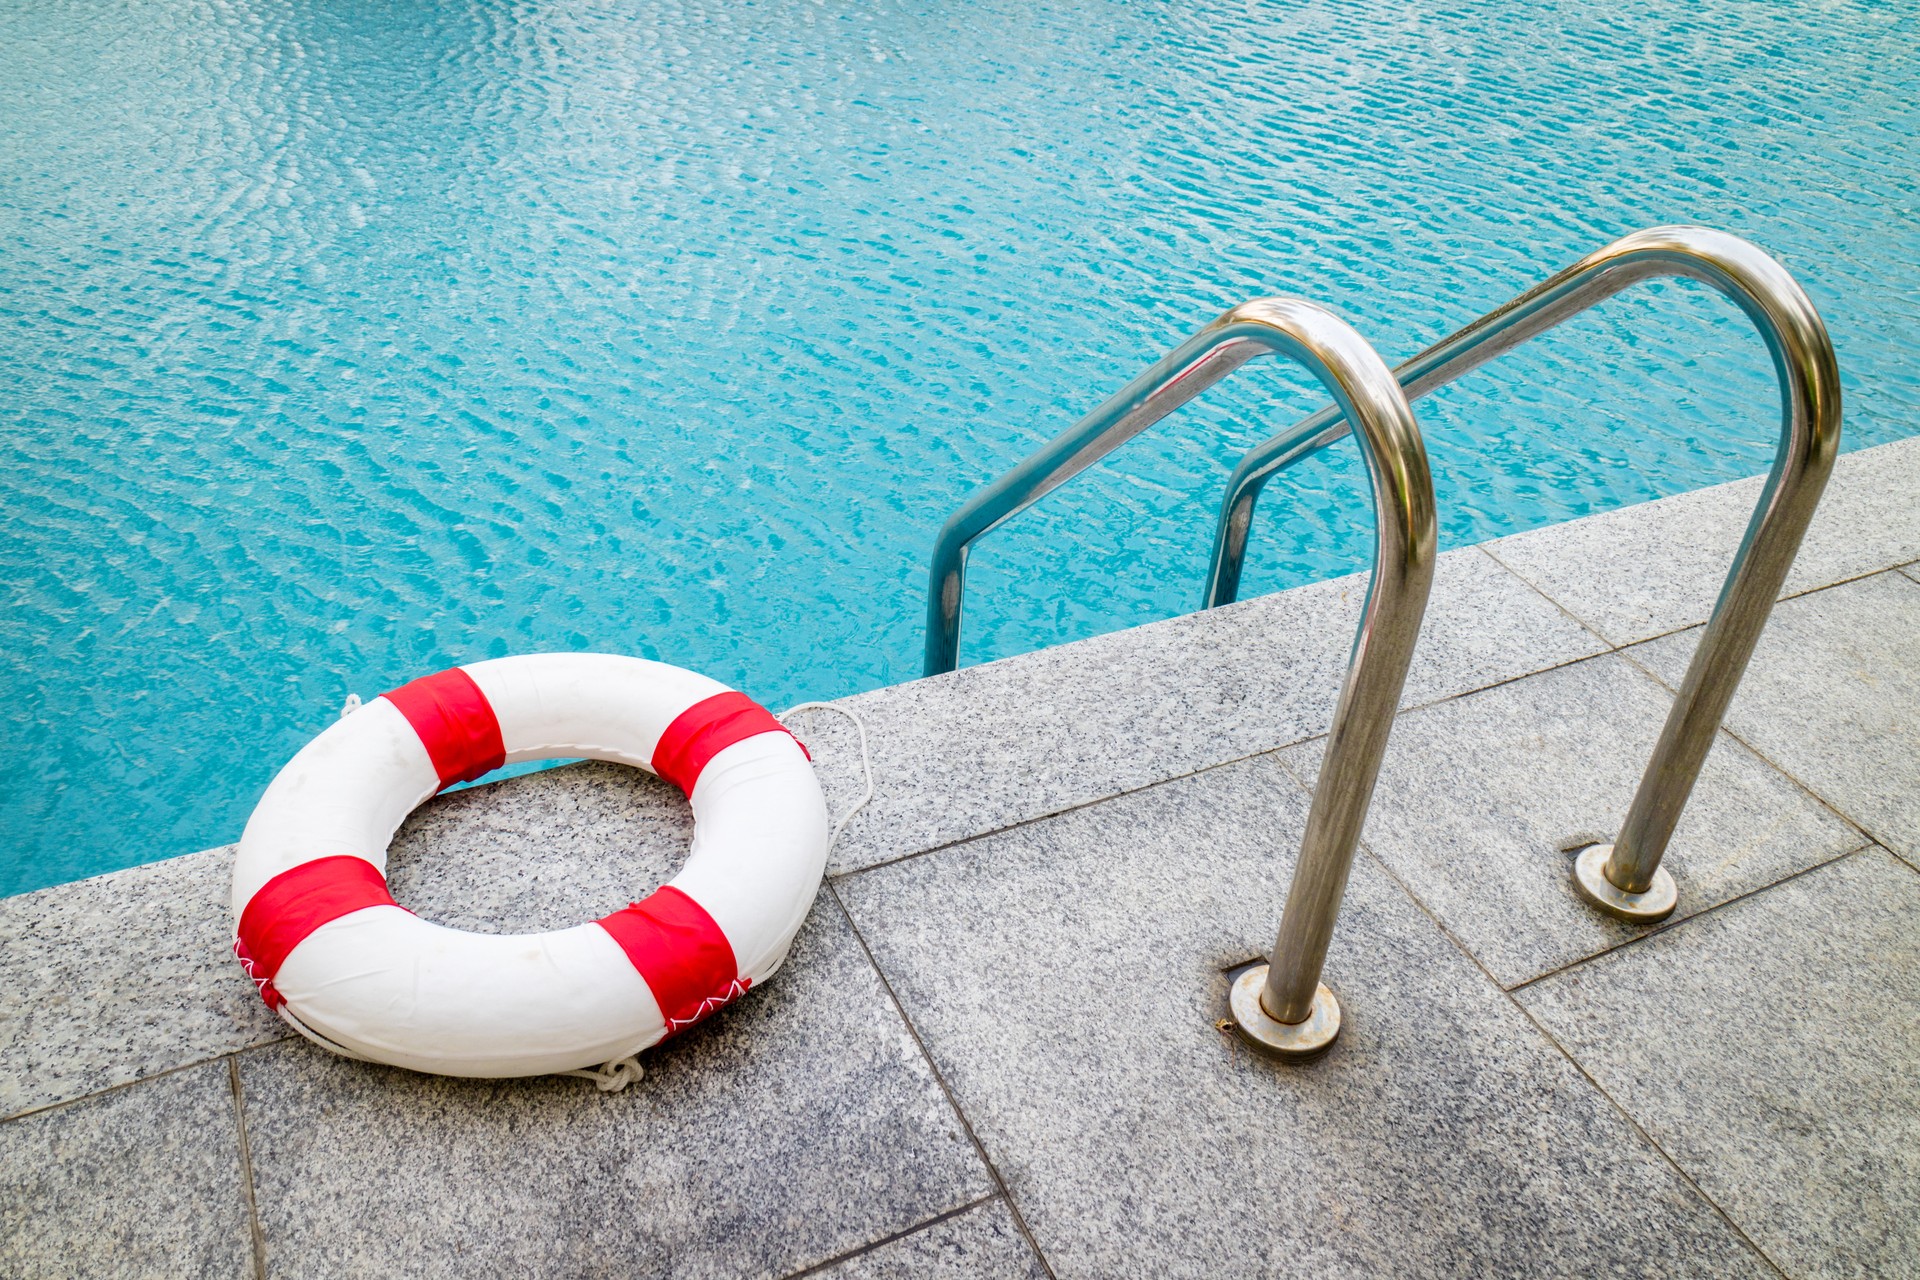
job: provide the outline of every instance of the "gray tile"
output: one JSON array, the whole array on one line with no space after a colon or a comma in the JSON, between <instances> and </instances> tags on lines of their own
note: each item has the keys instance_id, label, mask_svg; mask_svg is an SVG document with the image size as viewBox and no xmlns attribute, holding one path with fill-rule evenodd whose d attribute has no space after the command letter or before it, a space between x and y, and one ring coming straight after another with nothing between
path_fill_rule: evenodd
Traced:
<instances>
[{"instance_id":1,"label":"gray tile","mask_svg":"<svg viewBox=\"0 0 1920 1280\"><path fill-rule=\"evenodd\" d=\"M285 1026L270 1015L231 957L227 899L231 851L216 849L0 900L0 1069L0 1116L70 1099L285 1035Z\"/></svg>"},{"instance_id":2,"label":"gray tile","mask_svg":"<svg viewBox=\"0 0 1920 1280\"><path fill-rule=\"evenodd\" d=\"M1394 728L1364 835L1368 845L1501 984L1509 986L1642 935L1646 930L1610 919L1577 898L1560 845L1575 832L1610 837L1624 816L1671 702L1666 690L1622 658L1610 654L1403 715ZM1862 845L1858 833L1735 740L1723 734L1704 768L1665 860L1679 887L1679 919ZM1282 753L1281 760L1310 787L1324 746L1317 741Z\"/></svg>"},{"instance_id":3,"label":"gray tile","mask_svg":"<svg viewBox=\"0 0 1920 1280\"><path fill-rule=\"evenodd\" d=\"M1365 577L1353 576L884 689L845 701L868 722L878 789L873 803L852 824L831 865L836 872L868 866L1322 733L1331 715L1365 594ZM1426 626L1406 689L1414 704L1496 682L1602 650L1601 643L1476 549L1442 555ZM858 757L852 730L837 717L822 715L802 726L838 812L856 791Z\"/></svg>"},{"instance_id":4,"label":"gray tile","mask_svg":"<svg viewBox=\"0 0 1920 1280\"><path fill-rule=\"evenodd\" d=\"M1485 544L1491 553L1618 646L1703 622L1714 604L1762 485L1757 477L1519 534ZM1786 585L1790 595L1913 560L1920 551L1920 506L1911 497L1920 487L1920 437L1842 455Z\"/></svg>"},{"instance_id":5,"label":"gray tile","mask_svg":"<svg viewBox=\"0 0 1920 1280\"><path fill-rule=\"evenodd\" d=\"M1004 1201L995 1200L897 1239L818 1272L808 1273L826 1280L1045 1280L1045 1273L1016 1226Z\"/></svg>"},{"instance_id":6,"label":"gray tile","mask_svg":"<svg viewBox=\"0 0 1920 1280\"><path fill-rule=\"evenodd\" d=\"M838 887L1058 1276L1460 1276L1762 1274L1736 1234L1368 859L1357 865L1327 972L1348 1013L1343 1039L1319 1061L1283 1067L1253 1056L1219 1032L1228 966L1270 942L1306 799L1269 757L1209 772L839 881ZM1621 1204L1637 1205L1643 1230L1620 1231Z\"/></svg>"},{"instance_id":7,"label":"gray tile","mask_svg":"<svg viewBox=\"0 0 1920 1280\"><path fill-rule=\"evenodd\" d=\"M647 1077L621 1094L603 1094L581 1080L455 1081L349 1062L297 1041L242 1057L247 1123L271 1275L772 1276L822 1262L987 1195L993 1184L832 899L822 899L779 977L712 1020L646 1055Z\"/></svg>"},{"instance_id":8,"label":"gray tile","mask_svg":"<svg viewBox=\"0 0 1920 1280\"><path fill-rule=\"evenodd\" d=\"M1779 603L1774 611L1727 715L1726 726L1898 853L1920 856L1920 584L1890 572ZM1633 648L1632 655L1670 684L1681 679L1699 636L1696 629Z\"/></svg>"},{"instance_id":9,"label":"gray tile","mask_svg":"<svg viewBox=\"0 0 1920 1280\"><path fill-rule=\"evenodd\" d=\"M1798 1276L1887 1276L1920 1274L1920 1080L1914 1073L1914 1048L1920 1044L1920 876L1878 850L1868 850L1524 990L1519 997L1586 1068L1785 1271Z\"/></svg>"},{"instance_id":10,"label":"gray tile","mask_svg":"<svg viewBox=\"0 0 1920 1280\"><path fill-rule=\"evenodd\" d=\"M253 1259L228 1064L223 1059L116 1090L98 1097L0 1124L0 1275L26 1280L31 1277L239 1277L252 1275Z\"/></svg>"}]
</instances>

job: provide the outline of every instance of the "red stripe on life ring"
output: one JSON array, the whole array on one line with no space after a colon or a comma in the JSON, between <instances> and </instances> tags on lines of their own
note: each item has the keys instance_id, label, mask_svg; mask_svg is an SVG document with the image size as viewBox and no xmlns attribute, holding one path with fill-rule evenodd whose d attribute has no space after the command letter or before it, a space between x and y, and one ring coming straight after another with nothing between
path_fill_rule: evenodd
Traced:
<instances>
[{"instance_id":1,"label":"red stripe on life ring","mask_svg":"<svg viewBox=\"0 0 1920 1280\"><path fill-rule=\"evenodd\" d=\"M345 855L315 859L292 868L272 878L253 895L242 912L233 951L270 1008L278 1009L285 1001L271 983L288 955L317 928L345 915L373 906L397 906L380 871L361 857Z\"/></svg>"},{"instance_id":2,"label":"red stripe on life ring","mask_svg":"<svg viewBox=\"0 0 1920 1280\"><path fill-rule=\"evenodd\" d=\"M663 734L652 756L653 772L690 796L704 767L720 751L750 737L770 732L791 733L773 715L746 695L734 690L709 697L691 706L674 719ZM812 759L804 744L798 745Z\"/></svg>"},{"instance_id":3,"label":"red stripe on life ring","mask_svg":"<svg viewBox=\"0 0 1920 1280\"><path fill-rule=\"evenodd\" d=\"M505 753L498 719L487 698L466 671L457 667L415 680L383 695L408 721L426 748L443 788L457 782L470 781L502 766Z\"/></svg>"},{"instance_id":4,"label":"red stripe on life ring","mask_svg":"<svg viewBox=\"0 0 1920 1280\"><path fill-rule=\"evenodd\" d=\"M614 938L644 980L662 1012L669 1037L718 1009L746 991L751 981L737 975L736 960L728 939L710 915L686 893L665 885L648 898L596 921Z\"/></svg>"}]
</instances>

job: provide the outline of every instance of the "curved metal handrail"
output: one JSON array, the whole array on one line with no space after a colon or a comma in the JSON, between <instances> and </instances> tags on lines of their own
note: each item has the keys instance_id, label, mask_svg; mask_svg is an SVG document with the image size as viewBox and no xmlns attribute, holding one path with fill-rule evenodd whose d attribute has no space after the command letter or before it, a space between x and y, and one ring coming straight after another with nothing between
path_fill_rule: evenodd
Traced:
<instances>
[{"instance_id":1,"label":"curved metal handrail","mask_svg":"<svg viewBox=\"0 0 1920 1280\"><path fill-rule=\"evenodd\" d=\"M1702 227L1676 226L1641 230L1599 250L1416 355L1393 372L1412 402L1641 280L1662 276L1688 277L1705 283L1740 305L1770 349L1782 390L1782 437L1766 484L1620 834L1612 845L1589 850L1576 871L1581 890L1601 909L1631 920L1664 919L1676 901L1670 877L1659 865L1711 744L1797 551L1836 457L1841 421L1841 397L1836 357L1821 317L1792 276L1763 250L1736 236ZM1345 410L1335 404L1250 450L1232 475L1219 514L1205 605L1231 603L1237 595L1255 504L1262 486L1278 472L1349 434Z\"/></svg>"},{"instance_id":2,"label":"curved metal handrail","mask_svg":"<svg viewBox=\"0 0 1920 1280\"><path fill-rule=\"evenodd\" d=\"M931 558L923 675L940 674L957 668L966 562L972 543L1178 409L1255 357L1283 351L1308 367L1331 390L1328 370L1315 345L1336 326L1365 348L1364 340L1325 309L1299 299L1270 298L1251 301L1222 314L1068 429L993 482L976 491L939 531ZM1335 409L1342 439L1349 432L1345 410ZM1290 332L1296 328L1312 331L1304 348Z\"/></svg>"},{"instance_id":3,"label":"curved metal handrail","mask_svg":"<svg viewBox=\"0 0 1920 1280\"><path fill-rule=\"evenodd\" d=\"M1315 303L1274 297L1242 304L1220 316L1067 431L969 500L941 531L932 560L926 662L929 675L956 666L965 557L972 542L1252 359L1267 354L1287 355L1312 371L1340 406L1343 418L1358 424L1376 509L1375 558L1367 597L1335 713L1271 964L1259 982L1257 1006L1238 1019L1241 1030L1262 1047L1285 1055L1323 1048L1338 1031L1337 1001L1318 982L1431 587L1437 538L1431 477L1416 421L1393 375L1375 351L1346 324Z\"/></svg>"}]
</instances>

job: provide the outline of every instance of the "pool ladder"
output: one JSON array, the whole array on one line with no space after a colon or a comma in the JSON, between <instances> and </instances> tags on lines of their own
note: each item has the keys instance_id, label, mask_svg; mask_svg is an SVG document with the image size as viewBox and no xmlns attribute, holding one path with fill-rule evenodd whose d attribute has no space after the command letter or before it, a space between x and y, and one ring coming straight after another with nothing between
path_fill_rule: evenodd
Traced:
<instances>
[{"instance_id":1,"label":"pool ladder","mask_svg":"<svg viewBox=\"0 0 1920 1280\"><path fill-rule=\"evenodd\" d=\"M1730 298L1753 322L1773 357L1783 403L1782 433L1772 468L1622 827L1613 842L1590 845L1574 860L1574 884L1594 907L1629 922L1656 923L1675 910L1677 887L1660 862L1822 494L1837 452L1842 404L1836 358L1824 324L1797 281L1769 255L1743 239L1707 228L1672 225L1633 233L1577 262L1389 371L1369 345L1332 313L1308 301L1279 297L1248 302L1223 314L1046 446L971 497L940 531L931 561L925 664L929 676L957 667L966 556L972 543L1257 356L1284 353L1314 372L1336 402L1249 450L1232 474L1219 512L1205 598L1208 608L1235 601L1257 499L1273 476L1356 431L1370 478L1376 518L1375 551L1367 598L1334 717L1272 958L1240 975L1228 995L1232 1020L1243 1038L1277 1056L1305 1056L1324 1050L1339 1033L1340 1005L1319 978L1430 590L1436 545L1434 495L1424 447L1409 404L1636 283L1662 275L1697 279Z\"/></svg>"}]
</instances>

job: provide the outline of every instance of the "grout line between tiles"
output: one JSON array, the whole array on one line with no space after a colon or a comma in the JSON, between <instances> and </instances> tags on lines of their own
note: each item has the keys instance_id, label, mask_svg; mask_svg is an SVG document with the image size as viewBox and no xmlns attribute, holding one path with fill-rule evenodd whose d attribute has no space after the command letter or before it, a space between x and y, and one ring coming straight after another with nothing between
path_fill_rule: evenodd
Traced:
<instances>
[{"instance_id":1,"label":"grout line between tiles","mask_svg":"<svg viewBox=\"0 0 1920 1280\"><path fill-rule=\"evenodd\" d=\"M1633 647L1662 639L1704 626L1709 618L1700 618L1656 632L1615 643L1599 630L1597 624L1587 622L1514 567L1501 559L1491 548L1496 540L1478 545L1489 557L1566 616L1616 652L1623 652ZM1801 589L1782 592L1775 600L1775 606L1784 601L1793 600L1888 573L1906 574L1906 567L1899 565L1888 565L1820 583Z\"/></svg>"},{"instance_id":2,"label":"grout line between tiles","mask_svg":"<svg viewBox=\"0 0 1920 1280\"><path fill-rule=\"evenodd\" d=\"M1839 808L1837 804L1812 787L1755 744L1723 723L1719 731L1739 744L1764 763L1778 772L1808 797L1858 834L1863 841L1879 841L1880 837L1861 822Z\"/></svg>"},{"instance_id":3,"label":"grout line between tiles","mask_svg":"<svg viewBox=\"0 0 1920 1280\"><path fill-rule=\"evenodd\" d=\"M1496 989L1502 989L1498 979L1463 940L1447 927L1422 898L1363 840L1361 846L1372 864L1406 895L1442 936L1456 948L1487 980Z\"/></svg>"},{"instance_id":4,"label":"grout line between tiles","mask_svg":"<svg viewBox=\"0 0 1920 1280\"><path fill-rule=\"evenodd\" d=\"M1374 851L1369 843L1362 837L1357 847L1415 906L1447 941L1451 943L1487 980L1496 990L1501 988L1499 981L1485 966L1471 949L1443 923L1418 893L1394 871L1392 867ZM1281 770L1301 792L1311 796L1311 789L1303 778L1282 760Z\"/></svg>"},{"instance_id":5,"label":"grout line between tiles","mask_svg":"<svg viewBox=\"0 0 1920 1280\"><path fill-rule=\"evenodd\" d=\"M153 1071L133 1079L119 1082L73 1096L32 1106L0 1118L1 1125L70 1106L208 1064L232 1053L242 1052L280 1042L294 1037L284 1036L240 1049L211 1053L193 1060Z\"/></svg>"},{"instance_id":6,"label":"grout line between tiles","mask_svg":"<svg viewBox=\"0 0 1920 1280\"><path fill-rule=\"evenodd\" d=\"M266 1245L263 1228L258 1213L248 1130L246 1122L243 1091L237 1056L229 1055L227 1059L238 1141L243 1192L250 1228L255 1280L266 1280Z\"/></svg>"},{"instance_id":7,"label":"grout line between tiles","mask_svg":"<svg viewBox=\"0 0 1920 1280\"><path fill-rule=\"evenodd\" d=\"M1002 1198L999 1192L995 1192L878 1239L856 1247L787 1275L783 1280L803 1280L857 1257L867 1254L887 1245L968 1213Z\"/></svg>"},{"instance_id":8,"label":"grout line between tiles","mask_svg":"<svg viewBox=\"0 0 1920 1280\"><path fill-rule=\"evenodd\" d=\"M1567 669L1584 663L1625 656L1624 650L1609 650L1580 657L1459 693L1446 695L1428 702L1406 707L1396 713L1395 722L1418 712L1424 712L1449 703L1479 696L1531 678ZM1284 744L1259 754L1287 755L1299 748L1323 741L1328 734L1322 732L1296 742ZM1282 759L1282 767L1310 790L1313 779L1299 773Z\"/></svg>"},{"instance_id":9,"label":"grout line between tiles","mask_svg":"<svg viewBox=\"0 0 1920 1280\"><path fill-rule=\"evenodd\" d=\"M1881 568L1782 595L1775 601L1774 608L1790 600L1800 600L1813 595L1862 582L1879 576L1905 574L1898 566L1891 568ZM1631 650L1690 631L1704 628L1708 619L1701 619L1681 626L1626 642L1616 647L1618 652L1628 655ZM1769 609L1769 622L1773 615ZM1665 681L1656 675L1664 686Z\"/></svg>"},{"instance_id":10,"label":"grout line between tiles","mask_svg":"<svg viewBox=\"0 0 1920 1280\"><path fill-rule=\"evenodd\" d=\"M1916 863L1915 860L1883 844L1876 842L1875 847L1886 853L1899 864L1906 867L1916 874L1920 874L1920 863Z\"/></svg>"},{"instance_id":11,"label":"grout line between tiles","mask_svg":"<svg viewBox=\"0 0 1920 1280\"><path fill-rule=\"evenodd\" d=\"M1884 847L1869 839L1854 847L1793 871L1769 882L1681 917L1670 917L1639 934L1614 945L1570 961L1505 988L1510 995L1547 980L1713 915L1725 909L1767 892L1799 878L1872 849Z\"/></svg>"},{"instance_id":12,"label":"grout line between tiles","mask_svg":"<svg viewBox=\"0 0 1920 1280\"><path fill-rule=\"evenodd\" d=\"M1486 979L1493 988L1509 995L1498 979L1482 962L1469 946L1446 925L1415 890L1363 839L1359 845L1370 861L1400 890L1432 924L1440 934L1456 948ZM1295 775L1296 784L1305 790L1305 784Z\"/></svg>"},{"instance_id":13,"label":"grout line between tiles","mask_svg":"<svg viewBox=\"0 0 1920 1280\"><path fill-rule=\"evenodd\" d=\"M860 928L839 894L837 885L830 880L826 885L835 905L848 925L879 982L916 1046L994 1185L998 1196L1003 1199L1017 1228L1033 1253L1048 1280L1056 1280L1053 1268L1040 1247L1004 1179L962 1108L957 1096L937 1064L889 978L878 962Z\"/></svg>"},{"instance_id":14,"label":"grout line between tiles","mask_svg":"<svg viewBox=\"0 0 1920 1280\"><path fill-rule=\"evenodd\" d=\"M1569 1064L1673 1170L1675 1174L1728 1225L1729 1229L1783 1280L1787 1274L1747 1234L1724 1208L1711 1198L1618 1100L1614 1099L1599 1083L1513 994L1520 988L1506 989L1464 942L1445 926L1416 892L1363 840L1359 847L1366 855L1460 953L1543 1037ZM1299 777L1285 770L1303 792L1307 788ZM1643 939L1635 938L1621 945L1630 945Z\"/></svg>"},{"instance_id":15,"label":"grout line between tiles","mask_svg":"<svg viewBox=\"0 0 1920 1280\"><path fill-rule=\"evenodd\" d=\"M1395 719L1417 712L1424 711L1455 701L1477 696L1525 680L1589 662L1597 661L1612 656L1614 650L1608 649L1599 652L1584 654L1466 689L1444 694L1424 702L1404 706L1396 712ZM1322 731L1304 742L1326 737L1326 732ZM1301 743L1290 743L1276 750L1297 746Z\"/></svg>"},{"instance_id":16,"label":"grout line between tiles","mask_svg":"<svg viewBox=\"0 0 1920 1280\"><path fill-rule=\"evenodd\" d=\"M1765 765L1779 774L1816 806L1829 813L1838 821L1853 832L1864 842L1878 842L1880 837L1842 809L1833 801L1804 781L1756 744L1727 725L1724 720L1717 732L1738 744ZM1670 696L1677 696L1677 692L1650 667L1625 649L1619 655L1659 685Z\"/></svg>"},{"instance_id":17,"label":"grout line between tiles","mask_svg":"<svg viewBox=\"0 0 1920 1280\"><path fill-rule=\"evenodd\" d=\"M1813 802L1858 834L1863 841L1881 842L1879 835L1845 811L1834 801L1800 778L1780 761L1730 726L1724 716L1718 731L1740 745L1787 780ZM1619 651L1619 655L1650 678L1672 697L1678 697L1678 691L1650 665L1632 651L1640 645L1636 644Z\"/></svg>"},{"instance_id":18,"label":"grout line between tiles","mask_svg":"<svg viewBox=\"0 0 1920 1280\"><path fill-rule=\"evenodd\" d=\"M1492 549L1492 542L1478 544L1478 549L1505 572L1601 644L1610 652L1618 648L1593 625L1581 618L1512 566L1498 557Z\"/></svg>"},{"instance_id":19,"label":"grout line between tiles","mask_svg":"<svg viewBox=\"0 0 1920 1280\"><path fill-rule=\"evenodd\" d=\"M1649 640L1622 647L1616 651L1621 657L1651 679L1671 697L1678 697L1678 690L1672 685L1639 655L1633 652L1643 645L1653 643ZM1671 632L1666 635L1677 635L1683 632ZM1725 729L1724 720L1721 728ZM1660 639L1666 637L1654 637Z\"/></svg>"},{"instance_id":20,"label":"grout line between tiles","mask_svg":"<svg viewBox=\"0 0 1920 1280\"><path fill-rule=\"evenodd\" d=\"M1497 987L1511 993L1697 919L1871 847L1881 848L1898 859L1902 857L1784 771L1779 771L1823 808L1832 812L1858 838L1858 844L1724 900L1658 924L1633 937L1575 959L1508 987L1486 967L1466 942L1451 931L1411 884L1404 880L1363 838L1358 847L1408 896L1432 922ZM1277 762L1282 772L1301 790L1311 796L1311 781L1285 758L1290 748L1281 751ZM1773 762L1760 755L1762 762L1777 769Z\"/></svg>"},{"instance_id":21,"label":"grout line between tiles","mask_svg":"<svg viewBox=\"0 0 1920 1280\"><path fill-rule=\"evenodd\" d=\"M1747 1245L1758 1259L1784 1280L1789 1280L1789 1273L1753 1240L1729 1212L1704 1190L1694 1178L1633 1114L1600 1083L1568 1050L1535 1015L1510 992L1504 993L1509 1002L1602 1098L1606 1100L1633 1130L1673 1171L1678 1178L1724 1221L1737 1238Z\"/></svg>"},{"instance_id":22,"label":"grout line between tiles","mask_svg":"<svg viewBox=\"0 0 1920 1280\"><path fill-rule=\"evenodd\" d=\"M1194 778L1211 771L1273 755L1324 739L1328 731L1322 728L1304 736L1095 797L1072 803L1054 810L1017 819L865 865L828 873L828 880L839 881L1053 819L1114 800L1139 794L1168 784ZM1585 654L1465 689L1443 694L1424 702L1405 705L1396 712L1396 718L1495 690L1537 676L1613 655L1613 649Z\"/></svg>"},{"instance_id":23,"label":"grout line between tiles","mask_svg":"<svg viewBox=\"0 0 1920 1280\"><path fill-rule=\"evenodd\" d=\"M1747 1234L1724 1208L1704 1191L1698 1184L1619 1101L1613 1098L1599 1083L1513 994L1520 988L1505 989L1473 952L1440 921L1412 889L1402 881L1382 859L1363 843L1369 857L1413 901L1416 906L1489 982L1546 1040L1573 1068L1673 1170L1678 1177L1699 1196L1758 1257L1785 1280L1787 1274ZM1629 946L1643 939L1635 938L1622 945Z\"/></svg>"},{"instance_id":24,"label":"grout line between tiles","mask_svg":"<svg viewBox=\"0 0 1920 1280\"><path fill-rule=\"evenodd\" d=\"M1244 763L1323 738L1327 731L1319 730L1300 738L1127 787L1123 789L1068 804L1060 808L1012 820L869 864L827 874L828 881L840 881L991 837L1018 830L1109 802L1196 777L1214 770Z\"/></svg>"},{"instance_id":25,"label":"grout line between tiles","mask_svg":"<svg viewBox=\"0 0 1920 1280\"><path fill-rule=\"evenodd\" d=\"M1800 590L1783 593L1776 602L1800 598L1837 587L1847 585L1885 574L1905 574L1904 566L1897 564L1861 572L1844 578L1837 579Z\"/></svg>"}]
</instances>

